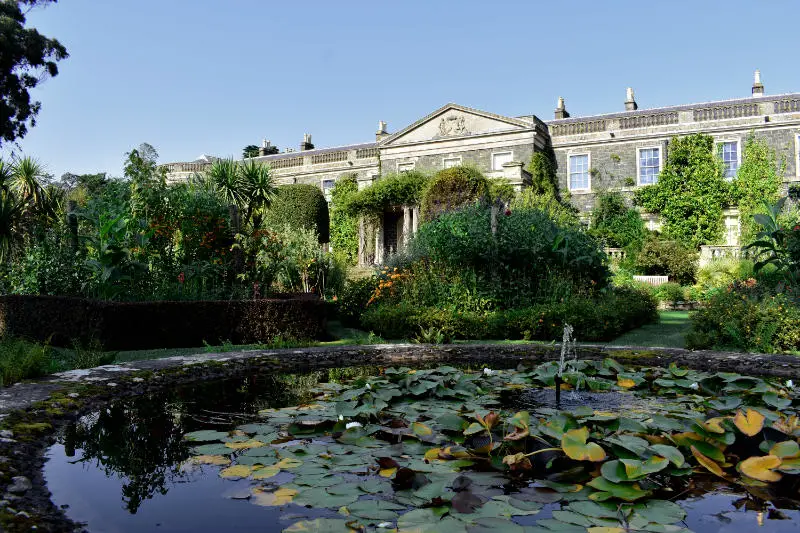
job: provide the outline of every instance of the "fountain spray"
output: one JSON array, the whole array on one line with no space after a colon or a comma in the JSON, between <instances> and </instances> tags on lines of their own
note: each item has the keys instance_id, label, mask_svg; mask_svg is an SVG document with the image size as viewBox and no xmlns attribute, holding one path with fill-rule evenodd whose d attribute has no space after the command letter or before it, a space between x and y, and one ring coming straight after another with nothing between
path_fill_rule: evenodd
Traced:
<instances>
[{"instance_id":1,"label":"fountain spray","mask_svg":"<svg viewBox=\"0 0 800 533\"><path fill-rule=\"evenodd\" d=\"M575 342L573 339L574 328L568 324L564 324L563 333L559 364L557 375L555 376L556 394L556 407L560 409L561 391L561 385L563 382L563 373L566 357L570 351L575 351L575 357L577 357L577 350L575 350Z\"/></svg>"}]
</instances>

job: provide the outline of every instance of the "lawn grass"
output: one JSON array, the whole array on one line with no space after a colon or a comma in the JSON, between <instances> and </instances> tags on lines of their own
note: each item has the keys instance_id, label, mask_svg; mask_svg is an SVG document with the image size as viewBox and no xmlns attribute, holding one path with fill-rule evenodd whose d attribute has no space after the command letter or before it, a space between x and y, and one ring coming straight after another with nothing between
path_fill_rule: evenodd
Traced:
<instances>
[{"instance_id":1,"label":"lawn grass","mask_svg":"<svg viewBox=\"0 0 800 533\"><path fill-rule=\"evenodd\" d=\"M685 335L690 330L689 311L660 311L658 323L645 325L622 335L608 345L613 346L643 346L652 347L685 348Z\"/></svg>"}]
</instances>

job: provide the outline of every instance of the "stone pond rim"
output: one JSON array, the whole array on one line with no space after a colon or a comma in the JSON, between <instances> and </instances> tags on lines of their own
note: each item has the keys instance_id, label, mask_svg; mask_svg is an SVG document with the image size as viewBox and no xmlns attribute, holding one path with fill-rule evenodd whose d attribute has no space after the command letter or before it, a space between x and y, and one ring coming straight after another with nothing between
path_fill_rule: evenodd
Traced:
<instances>
[{"instance_id":1,"label":"stone pond rim","mask_svg":"<svg viewBox=\"0 0 800 533\"><path fill-rule=\"evenodd\" d=\"M558 359L561 344L489 345L469 345L385 344L200 354L134 362L55 374L37 382L17 384L0 390L0 487L0 531L29 531L34 524L39 531L82 531L84 527L73 522L52 503L42 472L46 450L55 440L54 434L68 422L115 399L156 391L167 387L209 380L235 377L252 371L291 372L309 371L326 368L370 365L395 366L434 363L474 363L488 366L518 362L539 363ZM714 372L732 372L785 379L800 379L800 358L794 356L634 347L609 347L601 345L582 345L577 347L578 359L603 359L609 356L624 364L636 366L666 366L673 362L679 366Z\"/></svg>"}]
</instances>

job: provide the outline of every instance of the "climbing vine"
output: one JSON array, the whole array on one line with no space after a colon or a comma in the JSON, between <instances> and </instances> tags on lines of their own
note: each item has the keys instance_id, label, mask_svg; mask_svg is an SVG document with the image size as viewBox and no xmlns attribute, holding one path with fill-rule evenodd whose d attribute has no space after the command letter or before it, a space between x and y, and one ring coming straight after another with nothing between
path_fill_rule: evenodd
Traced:
<instances>
[{"instance_id":1,"label":"climbing vine","mask_svg":"<svg viewBox=\"0 0 800 533\"><path fill-rule=\"evenodd\" d=\"M331 192L330 215L331 224L330 233L331 247L335 256L347 264L356 265L358 254L358 239L359 223L358 218L352 215L348 210L349 203L358 193L358 186L355 174L346 174L337 180Z\"/></svg>"},{"instance_id":2,"label":"climbing vine","mask_svg":"<svg viewBox=\"0 0 800 533\"><path fill-rule=\"evenodd\" d=\"M767 214L764 202L770 205L775 203L780 196L780 188L785 168L785 161L778 163L775 151L769 147L765 140L750 134L747 139L743 153L743 162L739 169L733 190L738 204L742 245L752 242L759 231L759 226L754 219L755 214Z\"/></svg>"}]
</instances>

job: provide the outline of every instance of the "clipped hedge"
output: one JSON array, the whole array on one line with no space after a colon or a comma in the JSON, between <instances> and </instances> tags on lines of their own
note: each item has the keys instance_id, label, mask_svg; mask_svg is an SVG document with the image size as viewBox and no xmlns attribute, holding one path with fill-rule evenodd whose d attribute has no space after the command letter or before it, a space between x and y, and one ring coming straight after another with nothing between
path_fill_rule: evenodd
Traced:
<instances>
[{"instance_id":1,"label":"clipped hedge","mask_svg":"<svg viewBox=\"0 0 800 533\"><path fill-rule=\"evenodd\" d=\"M630 330L657 319L657 302L646 291L623 288L616 288L595 298L584 298L576 297L564 302L535 304L528 307L494 311L483 313L457 311L449 308L438 308L430 307L416 308L406 305L373 305L368 307L361 317L362 327L386 338L413 338L420 334L421 330L433 328L440 331L449 339L463 339L560 340L565 323L574 326L575 338L581 341L609 341Z\"/></svg>"},{"instance_id":2,"label":"clipped hedge","mask_svg":"<svg viewBox=\"0 0 800 533\"><path fill-rule=\"evenodd\" d=\"M326 332L326 311L324 302L315 297L234 301L183 301L115 302L62 297L16 295L0 296L0 336L17 337L63 347L99 345L106 350L124 350L204 346L204 342L215 344L229 341L236 345L269 342L276 337L298 339L323 339Z\"/></svg>"},{"instance_id":3,"label":"clipped hedge","mask_svg":"<svg viewBox=\"0 0 800 533\"><path fill-rule=\"evenodd\" d=\"M327 202L322 192L318 187L307 184L292 184L279 187L277 195L267 212L266 219L267 225L274 228L281 228L286 225L293 227L310 229L314 227L318 234L320 243L327 243L330 239L330 222Z\"/></svg>"},{"instance_id":4,"label":"clipped hedge","mask_svg":"<svg viewBox=\"0 0 800 533\"><path fill-rule=\"evenodd\" d=\"M443 213L453 211L459 208L481 202L488 202L490 198L490 183L480 171L472 167L456 166L437 172L423 194L421 205L422 216L423 220L428 221L434 220Z\"/></svg>"}]
</instances>

